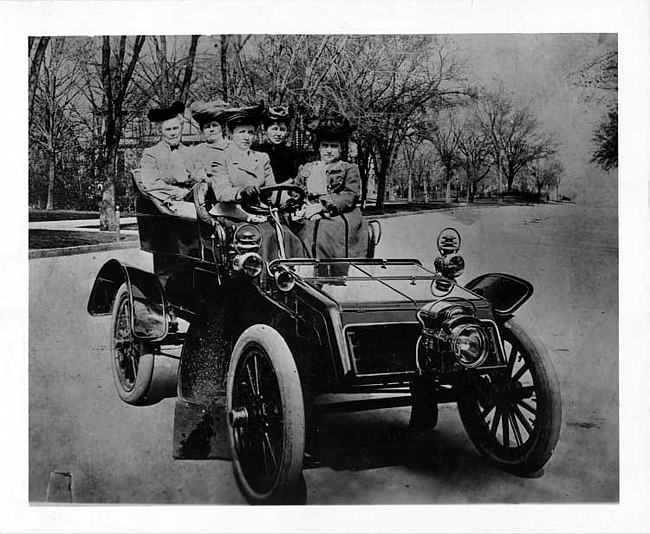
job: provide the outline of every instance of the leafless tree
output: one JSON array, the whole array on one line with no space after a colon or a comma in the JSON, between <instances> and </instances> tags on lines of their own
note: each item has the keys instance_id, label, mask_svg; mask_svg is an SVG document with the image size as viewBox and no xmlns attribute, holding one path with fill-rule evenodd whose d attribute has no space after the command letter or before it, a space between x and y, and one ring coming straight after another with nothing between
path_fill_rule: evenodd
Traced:
<instances>
[{"instance_id":1,"label":"leafless tree","mask_svg":"<svg viewBox=\"0 0 650 534\"><path fill-rule=\"evenodd\" d=\"M76 141L76 135L74 119L74 106L80 93L82 74L79 64L71 59L68 54L70 47L66 37L53 37L50 41L50 46L45 50L41 61L42 65L40 72L33 81L34 85L30 115L33 119L30 125L30 140L42 149L47 155L48 180L46 209L50 210L54 208L54 194L57 164L64 148L72 146Z\"/></svg>"},{"instance_id":2,"label":"leafless tree","mask_svg":"<svg viewBox=\"0 0 650 534\"><path fill-rule=\"evenodd\" d=\"M457 131L457 159L459 164L464 170L467 178L468 192L468 202L473 202L476 190L476 185L488 176L493 165L492 148L489 138L481 127L476 115L476 108L472 106L464 121Z\"/></svg>"},{"instance_id":3,"label":"leafless tree","mask_svg":"<svg viewBox=\"0 0 650 534\"><path fill-rule=\"evenodd\" d=\"M516 105L503 89L499 87L497 91L483 93L478 100L476 117L485 135L491 141L493 157L499 174L505 177L508 191L511 191L517 174L530 162L553 155L557 149L553 136L541 132L536 115L528 105Z\"/></svg>"},{"instance_id":4,"label":"leafless tree","mask_svg":"<svg viewBox=\"0 0 650 534\"><path fill-rule=\"evenodd\" d=\"M31 112L34 107L34 99L38 83L38 79L43 61L45 56L45 52L51 37L43 36L45 37L29 37L28 39L30 63L29 78L29 117L31 122L32 115Z\"/></svg>"},{"instance_id":5,"label":"leafless tree","mask_svg":"<svg viewBox=\"0 0 650 534\"><path fill-rule=\"evenodd\" d=\"M143 50L140 59L134 72L133 84L143 96L143 100L155 105L168 105L177 100L186 103L188 99L191 83L193 79L195 61L200 35L172 37L162 36L150 36L148 40L148 50Z\"/></svg>"},{"instance_id":6,"label":"leafless tree","mask_svg":"<svg viewBox=\"0 0 650 534\"><path fill-rule=\"evenodd\" d=\"M117 160L119 144L122 136L124 121L124 107L129 91L132 86L133 73L145 41L145 36L134 36L132 47L127 47L128 37L124 36L113 38L105 35L102 40L101 63L101 83L103 90L103 112L104 125L103 148L100 168L103 181L102 198L100 208L100 229L114 231L117 227L117 222L115 208L115 184L117 172Z\"/></svg>"},{"instance_id":7,"label":"leafless tree","mask_svg":"<svg viewBox=\"0 0 650 534\"><path fill-rule=\"evenodd\" d=\"M444 172L444 182L446 190L445 199L447 203L451 202L451 183L455 173L459 166L459 135L460 127L457 119L455 110L445 110L436 116L436 124L431 129L427 137L431 142L436 151L439 162Z\"/></svg>"}]
</instances>

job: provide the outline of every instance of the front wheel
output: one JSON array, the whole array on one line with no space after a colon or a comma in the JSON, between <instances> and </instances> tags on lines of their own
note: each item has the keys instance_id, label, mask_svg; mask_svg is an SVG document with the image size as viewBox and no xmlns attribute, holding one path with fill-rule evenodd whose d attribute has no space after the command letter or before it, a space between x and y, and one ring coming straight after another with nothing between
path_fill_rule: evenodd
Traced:
<instances>
[{"instance_id":1,"label":"front wheel","mask_svg":"<svg viewBox=\"0 0 650 534\"><path fill-rule=\"evenodd\" d=\"M521 475L530 475L541 469L549 460L555 449L559 436L561 424L561 400L558 379L546 347L538 338L526 330L514 317L500 327L508 368L478 377L462 395L458 403L459 414L470 439L481 453L500 468Z\"/></svg>"},{"instance_id":2,"label":"front wheel","mask_svg":"<svg viewBox=\"0 0 650 534\"><path fill-rule=\"evenodd\" d=\"M293 357L285 341L277 331L267 325L254 325L243 332L234 348L228 372L227 397L228 430L235 478L245 498L252 504L304 504L306 497L302 468L305 443L305 423L303 397L300 379Z\"/></svg>"}]
</instances>

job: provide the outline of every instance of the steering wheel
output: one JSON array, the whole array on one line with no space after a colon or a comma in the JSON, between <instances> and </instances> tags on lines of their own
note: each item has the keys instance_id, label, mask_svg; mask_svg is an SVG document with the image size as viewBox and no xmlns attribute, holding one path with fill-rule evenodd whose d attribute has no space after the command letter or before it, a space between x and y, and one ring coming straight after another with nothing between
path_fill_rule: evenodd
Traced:
<instances>
[{"instance_id":1,"label":"steering wheel","mask_svg":"<svg viewBox=\"0 0 650 534\"><path fill-rule=\"evenodd\" d=\"M270 208L276 208L280 214L289 213L296 211L303 205L306 197L306 193L301 187L290 185L274 185L260 188L260 194L258 200L241 199L241 207L245 212L255 215L268 215ZM290 193L289 198L282 203L282 192ZM274 197L273 193L277 193Z\"/></svg>"}]
</instances>

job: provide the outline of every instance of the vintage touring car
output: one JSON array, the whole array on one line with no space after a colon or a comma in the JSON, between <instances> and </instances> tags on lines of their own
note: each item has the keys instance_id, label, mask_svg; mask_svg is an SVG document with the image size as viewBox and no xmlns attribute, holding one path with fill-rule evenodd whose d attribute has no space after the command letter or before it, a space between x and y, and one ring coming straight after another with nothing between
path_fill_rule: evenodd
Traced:
<instances>
[{"instance_id":1,"label":"vintage touring car","mask_svg":"<svg viewBox=\"0 0 650 534\"><path fill-rule=\"evenodd\" d=\"M432 267L410 258L374 258L381 230L377 221L371 221L368 253L365 259L298 259L281 257L267 263L258 254L261 234L253 224L234 224L211 214L210 190L204 183L194 188L197 219L168 215L138 187L137 216L142 250L153 253L153 274L110 259L99 271L87 305L90 315L112 315L110 336L113 375L120 399L132 405L151 405L167 397L177 397L177 418L181 407L197 410L213 419L204 424L216 434L225 435L237 482L245 498L252 504L305 503L306 491L302 472L305 459L318 457L319 398L332 393L358 394L358 410L378 407L364 400L369 392L407 391L396 400L412 407L410 425L420 429L435 427L439 402L455 402L468 436L483 456L503 469L521 475L538 472L550 458L560 435L561 405L558 380L545 345L513 316L533 292L531 284L517 277L498 273L484 274L462 286L455 281L465 266L459 252L461 237L454 229L443 229L436 243L440 254ZM264 189L260 202L241 206L250 213L265 213L282 240L281 219L294 209L303 191L288 185Z\"/></svg>"}]
</instances>

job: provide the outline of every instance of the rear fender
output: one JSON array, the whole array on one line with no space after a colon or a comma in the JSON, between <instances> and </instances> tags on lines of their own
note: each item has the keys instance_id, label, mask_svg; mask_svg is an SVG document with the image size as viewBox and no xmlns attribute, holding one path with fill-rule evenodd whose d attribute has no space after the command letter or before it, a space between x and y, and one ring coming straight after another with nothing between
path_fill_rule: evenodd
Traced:
<instances>
[{"instance_id":1,"label":"rear fender","mask_svg":"<svg viewBox=\"0 0 650 534\"><path fill-rule=\"evenodd\" d=\"M132 314L131 321L135 338L158 341L166 337L168 330L166 307L163 290L156 276L152 273L121 263L113 258L103 265L96 278L89 299L87 309L88 313L93 316L107 315L111 313L116 294L121 284L126 283L128 290Z\"/></svg>"},{"instance_id":2,"label":"rear fender","mask_svg":"<svg viewBox=\"0 0 650 534\"><path fill-rule=\"evenodd\" d=\"M501 273L488 273L475 278L465 285L465 288L484 298L490 302L492 306L494 314L501 317L511 316L525 302L533 295L533 287L531 283L525 280L515 276Z\"/></svg>"}]
</instances>

